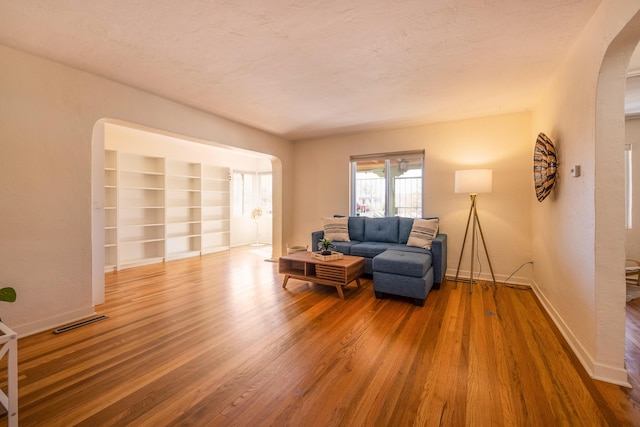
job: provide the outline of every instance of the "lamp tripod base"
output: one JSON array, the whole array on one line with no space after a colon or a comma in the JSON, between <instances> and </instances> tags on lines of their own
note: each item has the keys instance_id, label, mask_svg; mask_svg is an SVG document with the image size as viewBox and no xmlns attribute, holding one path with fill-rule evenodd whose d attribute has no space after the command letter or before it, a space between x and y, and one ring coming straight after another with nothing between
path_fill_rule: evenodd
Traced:
<instances>
[{"instance_id":1,"label":"lamp tripod base","mask_svg":"<svg viewBox=\"0 0 640 427\"><path fill-rule=\"evenodd\" d=\"M476 250L476 235L475 231L477 226L484 249L493 281L494 286L496 286L496 282L495 277L482 230L476 208L476 193L470 194L471 204L465 232L459 260L455 278L455 282L469 283L469 292L472 292L474 283L478 283L479 280L473 280L474 264L474 254ZM469 226L473 217L472 229L470 259L470 271L469 278L459 280L460 267L463 256L469 230Z\"/></svg>"},{"instance_id":2,"label":"lamp tripod base","mask_svg":"<svg viewBox=\"0 0 640 427\"><path fill-rule=\"evenodd\" d=\"M458 278L458 279L454 281L457 283L470 284L476 284L480 282L480 280L476 279L471 280L468 278Z\"/></svg>"},{"instance_id":3,"label":"lamp tripod base","mask_svg":"<svg viewBox=\"0 0 640 427\"><path fill-rule=\"evenodd\" d=\"M261 243L259 241L259 224L257 219L255 218L254 218L256 229L256 242L250 245L253 247L265 246Z\"/></svg>"}]
</instances>

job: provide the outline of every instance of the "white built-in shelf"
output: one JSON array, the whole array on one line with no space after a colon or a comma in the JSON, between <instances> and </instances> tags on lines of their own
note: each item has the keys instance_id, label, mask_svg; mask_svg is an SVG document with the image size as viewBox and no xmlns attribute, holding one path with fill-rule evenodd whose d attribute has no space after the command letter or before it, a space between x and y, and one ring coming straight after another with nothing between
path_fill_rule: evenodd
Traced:
<instances>
[{"instance_id":1,"label":"white built-in shelf","mask_svg":"<svg viewBox=\"0 0 640 427\"><path fill-rule=\"evenodd\" d=\"M166 254L168 259L177 259L201 254L201 230L200 226L201 214L202 167L200 163L171 160L167 160L167 176L166 180L167 186L167 247Z\"/></svg>"},{"instance_id":2,"label":"white built-in shelf","mask_svg":"<svg viewBox=\"0 0 640 427\"><path fill-rule=\"evenodd\" d=\"M230 172L227 168L221 168L204 165L202 167L202 225L202 239L201 244L203 253L209 253L221 251L230 247Z\"/></svg>"},{"instance_id":3,"label":"white built-in shelf","mask_svg":"<svg viewBox=\"0 0 640 427\"><path fill-rule=\"evenodd\" d=\"M160 238L155 238L143 239L145 238L139 239L123 239L119 241L119 244L131 244L148 243L152 243L162 241L164 240L164 237Z\"/></svg>"},{"instance_id":4,"label":"white built-in shelf","mask_svg":"<svg viewBox=\"0 0 640 427\"><path fill-rule=\"evenodd\" d=\"M117 209L118 203L118 153L114 150L105 150L104 176L105 190L105 199L104 203L105 215L105 243L104 248L105 262L104 271L111 271L117 269L118 249L118 229L117 225L118 217L118 213Z\"/></svg>"},{"instance_id":5,"label":"white built-in shelf","mask_svg":"<svg viewBox=\"0 0 640 427\"><path fill-rule=\"evenodd\" d=\"M120 269L229 249L230 245L230 177L229 168L166 158L121 152L114 150L105 150L105 271Z\"/></svg>"}]
</instances>

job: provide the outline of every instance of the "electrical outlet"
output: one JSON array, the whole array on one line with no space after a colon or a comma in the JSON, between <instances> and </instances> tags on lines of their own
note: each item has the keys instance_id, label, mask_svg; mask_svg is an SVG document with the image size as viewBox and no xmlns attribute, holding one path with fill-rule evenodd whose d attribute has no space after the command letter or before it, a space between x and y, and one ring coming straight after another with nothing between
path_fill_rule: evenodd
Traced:
<instances>
[{"instance_id":1,"label":"electrical outlet","mask_svg":"<svg viewBox=\"0 0 640 427\"><path fill-rule=\"evenodd\" d=\"M572 177L577 177L581 176L581 167L580 165L576 165L571 168L570 171Z\"/></svg>"}]
</instances>

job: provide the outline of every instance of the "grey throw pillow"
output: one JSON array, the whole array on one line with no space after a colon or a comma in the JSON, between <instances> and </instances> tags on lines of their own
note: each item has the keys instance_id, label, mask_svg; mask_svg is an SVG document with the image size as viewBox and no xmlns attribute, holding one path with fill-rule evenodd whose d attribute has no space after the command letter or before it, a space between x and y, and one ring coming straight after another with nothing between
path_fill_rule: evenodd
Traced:
<instances>
[{"instance_id":1,"label":"grey throw pillow","mask_svg":"<svg viewBox=\"0 0 640 427\"><path fill-rule=\"evenodd\" d=\"M412 246L427 249L431 249L433 240L436 236L438 231L438 219L415 219L407 242L407 246Z\"/></svg>"},{"instance_id":2,"label":"grey throw pillow","mask_svg":"<svg viewBox=\"0 0 640 427\"><path fill-rule=\"evenodd\" d=\"M323 222L324 238L333 241L340 241L349 242L350 240L348 230L348 217L338 218L326 217L328 218L322 218Z\"/></svg>"}]
</instances>

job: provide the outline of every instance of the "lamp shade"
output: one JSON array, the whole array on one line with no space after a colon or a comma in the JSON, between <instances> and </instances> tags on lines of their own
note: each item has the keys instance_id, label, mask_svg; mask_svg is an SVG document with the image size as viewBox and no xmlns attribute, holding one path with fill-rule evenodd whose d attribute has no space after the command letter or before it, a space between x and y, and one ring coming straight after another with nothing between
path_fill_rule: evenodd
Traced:
<instances>
[{"instance_id":1,"label":"lamp shade","mask_svg":"<svg viewBox=\"0 0 640 427\"><path fill-rule=\"evenodd\" d=\"M492 169L471 169L469 170L455 170L455 193L492 193Z\"/></svg>"}]
</instances>

